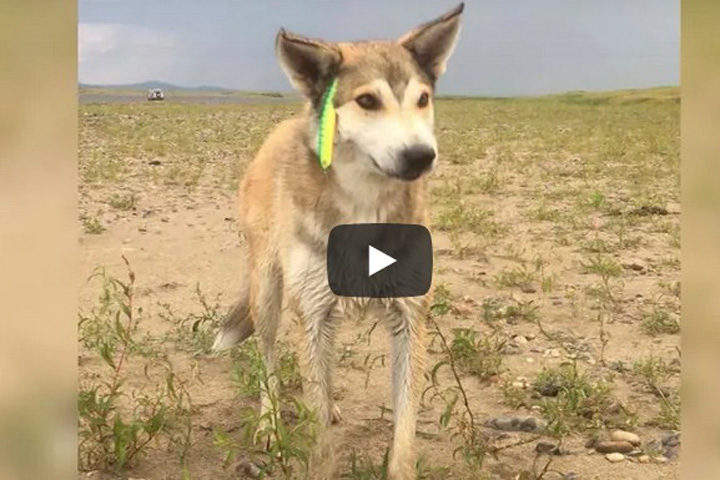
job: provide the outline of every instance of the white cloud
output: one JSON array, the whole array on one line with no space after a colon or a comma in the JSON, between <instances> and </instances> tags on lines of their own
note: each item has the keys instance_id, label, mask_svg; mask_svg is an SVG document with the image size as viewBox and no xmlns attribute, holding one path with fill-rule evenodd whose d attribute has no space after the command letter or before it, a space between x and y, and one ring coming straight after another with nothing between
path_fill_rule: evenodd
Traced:
<instances>
[{"instance_id":1,"label":"white cloud","mask_svg":"<svg viewBox=\"0 0 720 480\"><path fill-rule=\"evenodd\" d=\"M176 62L180 51L176 36L168 32L137 25L113 23L86 23L80 22L78 28L79 78L82 83L110 84L138 82L153 79L164 79L171 73L173 66Z\"/></svg>"}]
</instances>

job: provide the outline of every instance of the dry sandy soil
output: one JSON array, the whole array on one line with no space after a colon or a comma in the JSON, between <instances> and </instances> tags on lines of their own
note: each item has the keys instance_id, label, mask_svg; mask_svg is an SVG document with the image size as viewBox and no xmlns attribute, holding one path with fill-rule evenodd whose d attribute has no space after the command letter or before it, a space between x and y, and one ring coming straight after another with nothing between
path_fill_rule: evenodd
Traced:
<instances>
[{"instance_id":1,"label":"dry sandy soil","mask_svg":"<svg viewBox=\"0 0 720 480\"><path fill-rule=\"evenodd\" d=\"M441 158L432 180L436 300L429 326L432 336L426 393L418 427L419 478L629 480L678 478L678 442L680 349L679 216L679 98L674 88L601 94L583 93L533 99L439 99L436 114ZM232 354L212 356L206 350L214 328L231 304L243 273L239 268L242 245L234 224L236 181L269 130L300 107L294 103L172 103L83 103L80 107L80 225L84 281L101 266L109 277L128 283L125 255L135 276L131 292L114 291L98 277L84 283L80 296L80 478L208 479L243 478L234 463L263 460L243 432L257 406L256 376L261 375L253 340ZM388 347L385 332L368 319L350 319L339 329L336 397L344 420L332 428L343 478L383 478L382 458L391 436ZM303 478L299 459L306 450L303 410L289 401L299 389L293 323L287 320L282 338L283 419L292 429L281 447L295 478ZM616 464L587 444L589 439L606 437L617 427L639 434L643 444ZM505 416L532 416L549 424L542 432L501 431L485 423ZM538 454L544 442L559 447L559 455ZM138 450L121 469L122 451ZM123 379L115 397L108 393L113 381ZM284 478L278 465L271 478ZM433 383L430 373L441 361ZM182 392L174 397L168 384Z\"/></svg>"}]
</instances>

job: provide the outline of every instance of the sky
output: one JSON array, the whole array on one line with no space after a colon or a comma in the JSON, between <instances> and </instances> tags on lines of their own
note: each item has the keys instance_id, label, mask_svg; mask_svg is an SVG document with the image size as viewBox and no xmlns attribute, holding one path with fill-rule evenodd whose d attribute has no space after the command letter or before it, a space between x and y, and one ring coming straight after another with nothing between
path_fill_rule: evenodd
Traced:
<instances>
[{"instance_id":1,"label":"sky","mask_svg":"<svg viewBox=\"0 0 720 480\"><path fill-rule=\"evenodd\" d=\"M280 26L299 34L335 41L398 38L408 30L455 7L457 0L79 0L78 50L80 83L121 84L158 80L184 86L209 85L235 89L290 91L291 87L274 56L274 40ZM467 0L458 44L438 85L438 93L466 95L535 95L578 90L588 91L678 85L680 78L680 0Z\"/></svg>"}]
</instances>

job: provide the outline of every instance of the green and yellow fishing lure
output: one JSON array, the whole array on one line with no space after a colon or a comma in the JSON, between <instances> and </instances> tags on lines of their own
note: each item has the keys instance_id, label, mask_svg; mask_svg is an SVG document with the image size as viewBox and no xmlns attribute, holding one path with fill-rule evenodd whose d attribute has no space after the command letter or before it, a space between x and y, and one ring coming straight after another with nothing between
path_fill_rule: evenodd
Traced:
<instances>
[{"instance_id":1,"label":"green and yellow fishing lure","mask_svg":"<svg viewBox=\"0 0 720 480\"><path fill-rule=\"evenodd\" d=\"M323 96L319 120L317 144L319 163L324 172L327 172L332 162L332 158L336 120L336 113L334 105L334 98L337 86L337 78L333 80Z\"/></svg>"}]
</instances>

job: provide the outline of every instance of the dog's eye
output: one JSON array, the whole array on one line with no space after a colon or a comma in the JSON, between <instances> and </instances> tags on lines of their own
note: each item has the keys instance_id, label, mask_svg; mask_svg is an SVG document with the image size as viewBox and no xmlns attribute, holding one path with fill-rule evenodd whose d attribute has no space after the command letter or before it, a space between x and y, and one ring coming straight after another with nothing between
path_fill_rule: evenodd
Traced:
<instances>
[{"instance_id":1,"label":"dog's eye","mask_svg":"<svg viewBox=\"0 0 720 480\"><path fill-rule=\"evenodd\" d=\"M355 100L360 107L367 110L378 110L381 106L380 100L376 96L369 94L363 94L358 96Z\"/></svg>"},{"instance_id":2,"label":"dog's eye","mask_svg":"<svg viewBox=\"0 0 720 480\"><path fill-rule=\"evenodd\" d=\"M417 105L420 108L424 108L428 105L429 101L429 95L427 92L423 92L419 98Z\"/></svg>"}]
</instances>

